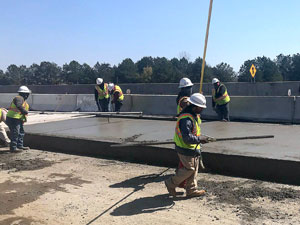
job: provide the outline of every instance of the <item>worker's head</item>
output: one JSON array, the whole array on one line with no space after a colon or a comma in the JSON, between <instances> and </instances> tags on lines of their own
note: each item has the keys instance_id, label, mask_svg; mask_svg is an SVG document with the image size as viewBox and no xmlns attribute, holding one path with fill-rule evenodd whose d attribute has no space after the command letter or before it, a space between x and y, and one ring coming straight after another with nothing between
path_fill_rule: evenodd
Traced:
<instances>
[{"instance_id":1,"label":"worker's head","mask_svg":"<svg viewBox=\"0 0 300 225\"><path fill-rule=\"evenodd\" d=\"M97 78L96 80L96 84L99 85L101 85L103 83L103 79L101 78Z\"/></svg>"},{"instance_id":2,"label":"worker's head","mask_svg":"<svg viewBox=\"0 0 300 225\"><path fill-rule=\"evenodd\" d=\"M181 91L182 95L187 96L191 96L192 92L192 90L193 84L189 78L182 78L179 83L179 87L177 87L181 89L180 93Z\"/></svg>"},{"instance_id":3,"label":"worker's head","mask_svg":"<svg viewBox=\"0 0 300 225\"><path fill-rule=\"evenodd\" d=\"M115 84L114 86L114 83L109 83L108 86L108 90L111 92L114 88Z\"/></svg>"},{"instance_id":4,"label":"worker's head","mask_svg":"<svg viewBox=\"0 0 300 225\"><path fill-rule=\"evenodd\" d=\"M18 90L19 95L21 96L26 100L30 94L31 92L28 88L27 86L20 86Z\"/></svg>"},{"instance_id":5,"label":"worker's head","mask_svg":"<svg viewBox=\"0 0 300 225\"><path fill-rule=\"evenodd\" d=\"M196 93L194 94L186 100L191 104L191 105L194 112L198 114L201 113L202 110L206 108L206 100L205 96L199 93Z\"/></svg>"},{"instance_id":6,"label":"worker's head","mask_svg":"<svg viewBox=\"0 0 300 225\"><path fill-rule=\"evenodd\" d=\"M181 88L192 87L193 85L193 84L189 78L184 77L184 78L181 79L179 83L179 87L177 88Z\"/></svg>"},{"instance_id":7,"label":"worker's head","mask_svg":"<svg viewBox=\"0 0 300 225\"><path fill-rule=\"evenodd\" d=\"M212 85L213 83L214 87L218 87L220 83L219 79L215 78L212 79Z\"/></svg>"}]
</instances>

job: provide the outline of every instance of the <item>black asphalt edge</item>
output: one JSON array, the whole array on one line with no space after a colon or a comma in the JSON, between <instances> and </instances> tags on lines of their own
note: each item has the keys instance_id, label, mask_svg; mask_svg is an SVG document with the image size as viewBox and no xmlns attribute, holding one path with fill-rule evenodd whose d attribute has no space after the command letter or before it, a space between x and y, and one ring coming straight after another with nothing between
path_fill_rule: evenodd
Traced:
<instances>
[{"instance_id":1,"label":"black asphalt edge","mask_svg":"<svg viewBox=\"0 0 300 225\"><path fill-rule=\"evenodd\" d=\"M116 143L98 140L99 141L66 137L51 136L28 133L27 132L24 140L26 145L34 149L37 149L56 152L95 157L140 163L159 166L173 167L177 167L178 163L178 158L176 152L172 149L159 146L142 146L115 148L111 148L110 145ZM300 185L300 162L285 160L281 160L253 157L233 155L228 155L216 153L203 152L202 155L204 165L212 172L219 174L242 177L288 184Z\"/></svg>"}]
</instances>

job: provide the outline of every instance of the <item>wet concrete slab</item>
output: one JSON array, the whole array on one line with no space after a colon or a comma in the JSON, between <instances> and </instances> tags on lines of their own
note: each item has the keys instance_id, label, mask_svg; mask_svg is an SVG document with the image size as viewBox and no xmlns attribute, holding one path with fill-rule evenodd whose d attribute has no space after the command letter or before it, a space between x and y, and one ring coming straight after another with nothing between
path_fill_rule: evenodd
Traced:
<instances>
[{"instance_id":1,"label":"wet concrete slab","mask_svg":"<svg viewBox=\"0 0 300 225\"><path fill-rule=\"evenodd\" d=\"M88 117L40 124L26 125L25 129L27 134L24 141L31 147L53 151L98 156L158 165L171 166L176 167L178 160L173 144L156 146L140 146L121 148L111 148L110 144L132 141L163 141L172 139L174 134L175 121L138 120L133 119ZM300 149L298 145L300 133L300 125L294 125L230 122L207 122L203 121L201 128L202 133L217 138L268 135L274 135L276 138L269 139L247 140L231 141L210 143L203 146L203 159L204 165L213 171L219 173L259 179L276 181L285 183L300 184Z\"/></svg>"},{"instance_id":2,"label":"wet concrete slab","mask_svg":"<svg viewBox=\"0 0 300 225\"><path fill-rule=\"evenodd\" d=\"M235 155L250 156L274 159L282 159L287 160L300 161L300 125L288 125L260 123L224 122L214 121L216 122L203 122L201 127L202 133L217 138L268 135L274 135L276 138L268 139L246 140L216 142L207 144L203 148L203 152L208 152ZM114 143L120 143L126 141L163 141L172 139L174 134L175 121L136 120L132 119L91 117L89 118L83 118L39 124L30 125L25 128L27 133L76 138L98 141L106 141ZM172 147L172 145L166 145L166 147Z\"/></svg>"}]
</instances>

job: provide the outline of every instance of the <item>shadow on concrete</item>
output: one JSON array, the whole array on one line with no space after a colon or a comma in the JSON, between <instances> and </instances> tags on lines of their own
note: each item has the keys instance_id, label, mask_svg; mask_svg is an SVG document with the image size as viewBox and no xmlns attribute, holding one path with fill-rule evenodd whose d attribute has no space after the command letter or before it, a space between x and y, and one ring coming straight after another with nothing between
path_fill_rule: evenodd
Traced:
<instances>
[{"instance_id":1,"label":"shadow on concrete","mask_svg":"<svg viewBox=\"0 0 300 225\"><path fill-rule=\"evenodd\" d=\"M128 216L146 213L152 213L158 211L166 210L172 208L175 204L174 199L170 198L168 194L161 194L163 195L159 195L152 197L148 197L136 199L132 202L126 203L114 209L111 215L116 216Z\"/></svg>"},{"instance_id":2,"label":"shadow on concrete","mask_svg":"<svg viewBox=\"0 0 300 225\"><path fill-rule=\"evenodd\" d=\"M167 179L170 175L159 176L161 175L159 174L150 174L148 175L144 175L128 179L119 183L114 184L109 186L109 187L114 188L134 188L135 191L140 190L144 188L146 184L151 183L156 183L161 182ZM165 169L165 171L163 173L167 171Z\"/></svg>"},{"instance_id":3,"label":"shadow on concrete","mask_svg":"<svg viewBox=\"0 0 300 225\"><path fill-rule=\"evenodd\" d=\"M11 225L13 224L18 225L16 224L23 225L30 225L34 223L34 222L38 222L38 221L34 221L34 220L30 218L20 217L12 217L10 218L5 219L1 221L0 220L0 225ZM42 225L42 223L40 220L39 223L41 223Z\"/></svg>"}]
</instances>

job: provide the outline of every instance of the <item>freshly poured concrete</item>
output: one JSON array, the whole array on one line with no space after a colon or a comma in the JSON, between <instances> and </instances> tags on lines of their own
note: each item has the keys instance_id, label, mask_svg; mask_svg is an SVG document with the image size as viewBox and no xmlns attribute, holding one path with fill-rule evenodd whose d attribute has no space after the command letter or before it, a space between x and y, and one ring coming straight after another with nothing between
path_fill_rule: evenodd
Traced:
<instances>
[{"instance_id":1,"label":"freshly poured concrete","mask_svg":"<svg viewBox=\"0 0 300 225\"><path fill-rule=\"evenodd\" d=\"M268 139L246 140L216 142L207 144L203 148L203 152L208 152L235 155L250 156L274 159L282 159L287 160L300 161L300 148L299 144L300 130L300 125L288 125L232 122L227 123L215 121L217 122L203 122L201 127L202 133L217 138L266 135L274 135L276 138ZM83 118L40 124L26 126L26 132L34 134L42 134L56 136L77 138L98 141L106 141L114 143L120 143L124 141L162 141L169 140L173 138L175 123L177 122L171 121L140 120L115 118L106 118L90 117L92 118ZM167 145L167 147L172 147L172 145Z\"/></svg>"},{"instance_id":2,"label":"freshly poured concrete","mask_svg":"<svg viewBox=\"0 0 300 225\"><path fill-rule=\"evenodd\" d=\"M101 157L105 157L159 165L176 167L178 160L173 144L156 146L141 146L118 148L110 148L111 144L133 141L163 141L172 139L176 121L165 121L134 119L111 118L88 117L69 120L29 125L25 127L26 132L25 143L34 148L77 154L91 155ZM202 133L217 138L266 135L274 135L276 138L268 139L244 140L210 143L203 146L203 162L206 167L217 173L227 174L286 183L296 184L300 184L300 149L298 145L299 141L300 129L300 125L288 125L230 122L203 122L201 127Z\"/></svg>"}]
</instances>

